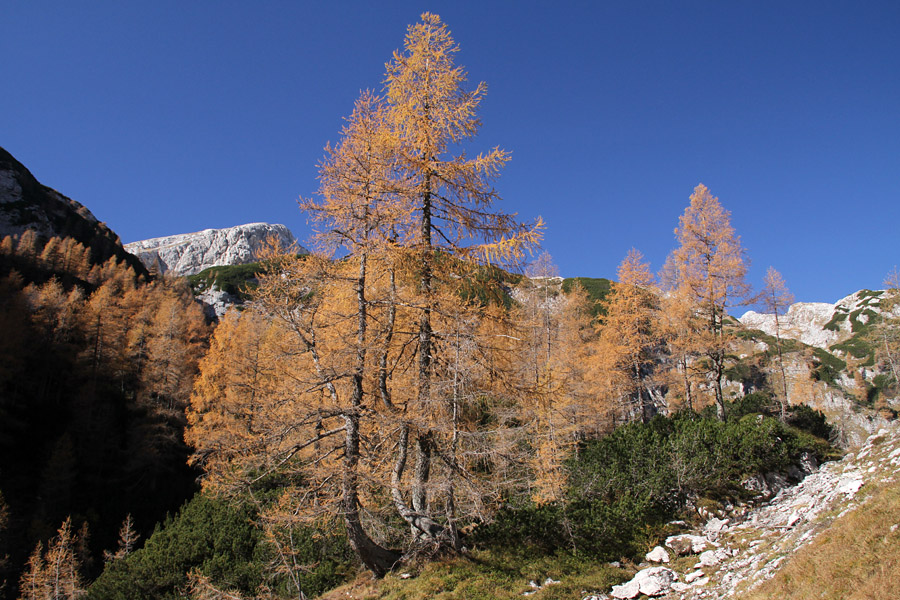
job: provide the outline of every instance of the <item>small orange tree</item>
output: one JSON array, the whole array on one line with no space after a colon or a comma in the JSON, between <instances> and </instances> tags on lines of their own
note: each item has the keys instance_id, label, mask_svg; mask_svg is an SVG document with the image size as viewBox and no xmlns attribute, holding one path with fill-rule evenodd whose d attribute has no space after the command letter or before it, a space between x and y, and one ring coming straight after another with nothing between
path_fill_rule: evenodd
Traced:
<instances>
[{"instance_id":1,"label":"small orange tree","mask_svg":"<svg viewBox=\"0 0 900 600\"><path fill-rule=\"evenodd\" d=\"M772 267L769 267L764 278L764 285L760 298L767 311L774 316L777 355L778 359L778 366L781 378L781 384L776 391L781 407L781 419L785 421L789 404L787 384L787 377L784 362L780 318L786 310L793 303L794 298L788 289L780 273Z\"/></svg>"}]
</instances>

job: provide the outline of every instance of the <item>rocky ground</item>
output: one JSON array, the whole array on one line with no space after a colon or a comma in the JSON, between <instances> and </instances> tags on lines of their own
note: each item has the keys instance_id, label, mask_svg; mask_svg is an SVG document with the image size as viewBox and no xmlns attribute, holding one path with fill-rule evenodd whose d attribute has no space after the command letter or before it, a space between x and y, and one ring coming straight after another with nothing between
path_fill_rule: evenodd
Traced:
<instances>
[{"instance_id":1,"label":"rocky ground","mask_svg":"<svg viewBox=\"0 0 900 600\"><path fill-rule=\"evenodd\" d=\"M900 481L900 427L895 423L869 437L858 451L847 454L842 460L828 463L818 468L806 464L806 469L815 470L797 485L783 488L772 499L752 507L735 507L727 513L711 515L701 530L667 538L665 548L658 547L648 554L645 562L632 580L605 593L587 594L583 600L596 600L636 598L642 595L677 600L723 599L748 591L772 576L798 550L828 528L832 522L865 502L867 483Z\"/></svg>"}]
</instances>

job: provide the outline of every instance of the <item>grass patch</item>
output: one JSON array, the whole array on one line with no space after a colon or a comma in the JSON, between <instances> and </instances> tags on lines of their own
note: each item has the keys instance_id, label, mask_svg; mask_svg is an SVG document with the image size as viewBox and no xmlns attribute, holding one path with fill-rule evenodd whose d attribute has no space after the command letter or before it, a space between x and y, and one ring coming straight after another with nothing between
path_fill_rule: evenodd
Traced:
<instances>
[{"instance_id":1,"label":"grass patch","mask_svg":"<svg viewBox=\"0 0 900 600\"><path fill-rule=\"evenodd\" d=\"M560 600L580 597L590 592L605 591L631 577L631 572L600 563L568 555L551 556L537 559L526 559L516 554L477 551L465 556L427 564L418 574L403 580L400 573L388 575L378 587L378 592L366 598L385 600L499 600L521 598L524 592L535 591L527 597L539 600ZM560 582L543 585L547 578ZM535 589L530 582L538 584L541 589Z\"/></svg>"},{"instance_id":2,"label":"grass patch","mask_svg":"<svg viewBox=\"0 0 900 600\"><path fill-rule=\"evenodd\" d=\"M888 484L876 491L872 499L857 509L834 522L831 527L808 546L801 549L774 578L745 596L741 600L760 600L774 598L797 600L815 599L836 600L851 600L877 598L896 598L900 568L900 485Z\"/></svg>"}]
</instances>

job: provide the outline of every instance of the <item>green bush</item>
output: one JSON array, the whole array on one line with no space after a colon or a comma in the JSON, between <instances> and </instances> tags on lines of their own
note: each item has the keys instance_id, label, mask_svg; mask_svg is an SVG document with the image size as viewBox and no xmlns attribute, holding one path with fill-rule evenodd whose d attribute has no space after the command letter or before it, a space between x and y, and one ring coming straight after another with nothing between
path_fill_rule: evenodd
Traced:
<instances>
[{"instance_id":1,"label":"green bush","mask_svg":"<svg viewBox=\"0 0 900 600\"><path fill-rule=\"evenodd\" d=\"M846 368L846 362L826 351L816 347L813 351L814 361L813 377L817 380L825 382L830 385L837 386L836 382L842 370Z\"/></svg>"},{"instance_id":2,"label":"green bush","mask_svg":"<svg viewBox=\"0 0 900 600\"><path fill-rule=\"evenodd\" d=\"M88 597L93 600L168 599L181 598L181 590L187 586L187 573L196 568L218 586L253 591L261 581L261 568L254 559L259 540L259 534L252 525L253 514L246 506L239 508L231 506L227 503L198 494L181 508L177 515L168 517L162 525L158 525L143 547L125 558L110 562L89 589Z\"/></svg>"},{"instance_id":3,"label":"green bush","mask_svg":"<svg viewBox=\"0 0 900 600\"><path fill-rule=\"evenodd\" d=\"M541 554L570 549L606 560L639 554L664 525L682 510L689 499L735 500L749 496L740 483L747 477L759 473L784 470L804 452L813 452L820 460L828 455L828 443L816 436L830 432L821 414L806 407L792 407L787 424L772 416L781 412L768 395L754 394L728 404L728 422L686 411L670 417L657 416L647 424L633 423L620 427L605 437L583 443L577 456L569 459L566 498L563 503L541 506L531 504L503 509L492 524L479 530L475 542L499 548L517 547Z\"/></svg>"},{"instance_id":4,"label":"green bush","mask_svg":"<svg viewBox=\"0 0 900 600\"><path fill-rule=\"evenodd\" d=\"M197 274L189 276L188 280L195 294L214 287L222 291L244 300L249 298L248 292L257 286L257 276L264 271L264 263L256 262L247 264L210 267Z\"/></svg>"},{"instance_id":5,"label":"green bush","mask_svg":"<svg viewBox=\"0 0 900 600\"><path fill-rule=\"evenodd\" d=\"M122 559L111 561L89 589L87 598L94 600L181 599L188 582L187 573L195 569L207 577L212 584L222 589L231 589L253 595L264 580L266 566L273 557L272 549L254 524L256 514L250 503L236 504L199 494L181 508L179 512L157 527L141 549ZM303 593L311 596L323 592L345 580L350 552L345 540L339 536L325 535L308 528L292 531L298 562L315 566L298 574ZM296 587L291 591L287 581L277 579L266 582L274 585L275 589L296 596Z\"/></svg>"}]
</instances>

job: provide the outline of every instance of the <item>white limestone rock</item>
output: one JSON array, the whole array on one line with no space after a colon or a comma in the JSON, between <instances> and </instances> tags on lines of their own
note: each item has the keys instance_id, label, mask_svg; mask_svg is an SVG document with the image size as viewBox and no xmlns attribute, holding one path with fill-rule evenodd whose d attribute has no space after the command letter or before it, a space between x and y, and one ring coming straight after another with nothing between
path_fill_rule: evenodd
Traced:
<instances>
[{"instance_id":1,"label":"white limestone rock","mask_svg":"<svg viewBox=\"0 0 900 600\"><path fill-rule=\"evenodd\" d=\"M851 314L861 324L867 323L870 317L867 310L877 314L885 313L880 307L880 293L873 294L865 290L861 290L832 304L817 302L801 302L791 305L786 314L779 316L779 332L782 337L797 340L812 346L824 349L852 335ZM738 319L746 327L760 330L770 335L775 335L775 315L748 311ZM836 328L825 329L825 325L829 324L839 314L845 315L835 321ZM900 308L895 308L894 313L896 317Z\"/></svg>"},{"instance_id":2,"label":"white limestone rock","mask_svg":"<svg viewBox=\"0 0 900 600\"><path fill-rule=\"evenodd\" d=\"M641 594L649 596L659 596L668 592L673 584L677 579L677 573L665 567L649 567L638 572L631 581L621 585L613 587L610 595L621 600L635 598Z\"/></svg>"},{"instance_id":3,"label":"white limestone rock","mask_svg":"<svg viewBox=\"0 0 900 600\"><path fill-rule=\"evenodd\" d=\"M697 554L710 548L711 544L707 538L703 536L688 534L669 536L665 541L665 546L673 550L678 555Z\"/></svg>"},{"instance_id":4,"label":"white limestone rock","mask_svg":"<svg viewBox=\"0 0 900 600\"><path fill-rule=\"evenodd\" d=\"M637 597L640 593L640 583L635 579L630 580L630 581L620 585L613 586L610 596L620 600L632 599Z\"/></svg>"},{"instance_id":5,"label":"white limestone rock","mask_svg":"<svg viewBox=\"0 0 900 600\"><path fill-rule=\"evenodd\" d=\"M711 550L708 550L702 553L701 553L699 557L700 565L709 567L710 566L714 566L719 564L720 560L715 551Z\"/></svg>"},{"instance_id":6,"label":"white limestone rock","mask_svg":"<svg viewBox=\"0 0 900 600\"><path fill-rule=\"evenodd\" d=\"M852 496L856 494L864 483L862 479L851 475L852 476L845 477L840 480L838 484L838 493L847 495L848 496Z\"/></svg>"},{"instance_id":7,"label":"white limestone rock","mask_svg":"<svg viewBox=\"0 0 900 600\"><path fill-rule=\"evenodd\" d=\"M698 570L693 572L686 575L684 581L689 584L693 583L698 580L704 577L704 571Z\"/></svg>"},{"instance_id":8,"label":"white limestone rock","mask_svg":"<svg viewBox=\"0 0 900 600\"><path fill-rule=\"evenodd\" d=\"M656 563L669 563L670 559L668 554L665 549L660 546L656 546L656 547L645 555L645 560Z\"/></svg>"},{"instance_id":9,"label":"white limestone rock","mask_svg":"<svg viewBox=\"0 0 900 600\"><path fill-rule=\"evenodd\" d=\"M237 265L250 263L258 259L259 253L265 246L268 239L274 237L284 249L295 247L297 241L285 225L261 223L252 223L224 229L208 229L199 232L169 236L133 242L125 245L125 249L139 258L148 269L157 267L161 273L171 273L175 275L194 275L211 266ZM304 248L296 245L296 253L306 253Z\"/></svg>"}]
</instances>

